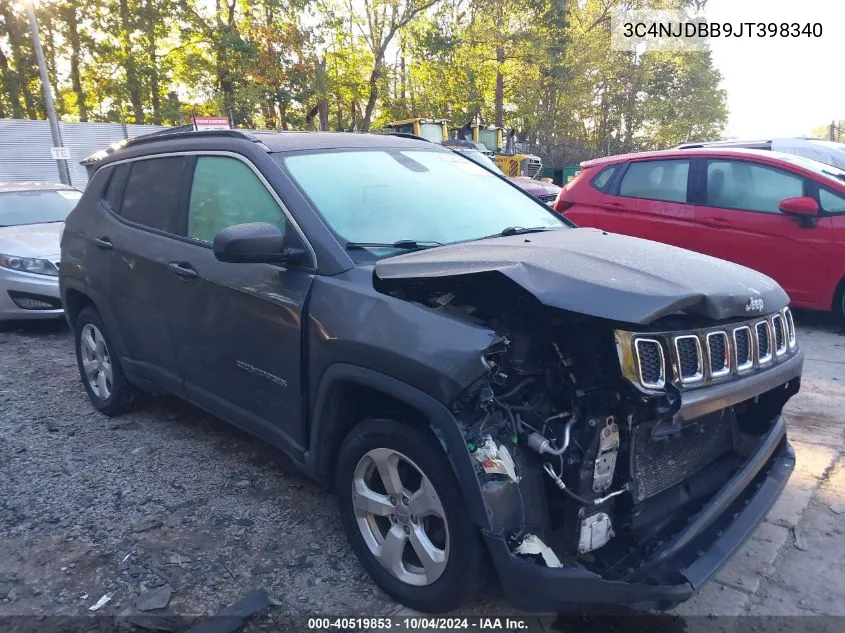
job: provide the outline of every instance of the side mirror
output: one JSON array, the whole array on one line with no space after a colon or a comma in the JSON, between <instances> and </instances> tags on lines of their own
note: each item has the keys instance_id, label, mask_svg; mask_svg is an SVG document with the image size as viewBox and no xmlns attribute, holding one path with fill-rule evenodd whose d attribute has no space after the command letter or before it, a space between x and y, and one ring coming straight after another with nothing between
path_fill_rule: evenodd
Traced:
<instances>
[{"instance_id":1,"label":"side mirror","mask_svg":"<svg viewBox=\"0 0 845 633\"><path fill-rule=\"evenodd\" d=\"M801 196L784 199L779 204L779 210L785 214L789 215L804 216L817 216L819 213L819 207L815 199L807 196Z\"/></svg>"},{"instance_id":2,"label":"side mirror","mask_svg":"<svg viewBox=\"0 0 845 633\"><path fill-rule=\"evenodd\" d=\"M257 222L235 225L224 229L215 235L213 246L213 251L218 261L233 263L282 263L295 264L304 260L305 256L304 250L297 248L285 248L285 235L277 226L269 223Z\"/></svg>"}]
</instances>

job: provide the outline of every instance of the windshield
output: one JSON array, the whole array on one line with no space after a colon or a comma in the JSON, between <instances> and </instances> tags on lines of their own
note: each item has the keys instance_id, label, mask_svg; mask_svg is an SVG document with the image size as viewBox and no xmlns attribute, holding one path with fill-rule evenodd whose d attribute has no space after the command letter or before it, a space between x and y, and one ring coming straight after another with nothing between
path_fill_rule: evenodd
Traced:
<instances>
[{"instance_id":1,"label":"windshield","mask_svg":"<svg viewBox=\"0 0 845 633\"><path fill-rule=\"evenodd\" d=\"M491 158L477 150L459 150L460 153L478 164L499 174L504 176L505 174Z\"/></svg>"},{"instance_id":2,"label":"windshield","mask_svg":"<svg viewBox=\"0 0 845 633\"><path fill-rule=\"evenodd\" d=\"M333 151L303 154L274 154L275 159L283 165L333 230L343 239L351 242L388 244L408 240L420 243L444 244L477 239L497 234L509 227L541 228L559 228L568 226L545 206L479 166L449 151L381 149L377 150Z\"/></svg>"},{"instance_id":3,"label":"windshield","mask_svg":"<svg viewBox=\"0 0 845 633\"><path fill-rule=\"evenodd\" d=\"M67 216L75 206L82 194L78 190L70 189L66 190L40 190L0 193L0 227L56 222L63 222Z\"/></svg>"},{"instance_id":4,"label":"windshield","mask_svg":"<svg viewBox=\"0 0 845 633\"><path fill-rule=\"evenodd\" d=\"M793 155L783 155L782 159L814 172L829 179L842 183L845 182L845 171L834 166L801 156Z\"/></svg>"}]
</instances>

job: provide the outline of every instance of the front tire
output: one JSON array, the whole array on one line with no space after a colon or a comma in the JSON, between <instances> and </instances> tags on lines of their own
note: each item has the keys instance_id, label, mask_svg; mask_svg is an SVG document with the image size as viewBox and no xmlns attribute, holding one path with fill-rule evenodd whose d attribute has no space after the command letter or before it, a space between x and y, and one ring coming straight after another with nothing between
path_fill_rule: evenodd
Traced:
<instances>
[{"instance_id":1,"label":"front tire","mask_svg":"<svg viewBox=\"0 0 845 633\"><path fill-rule=\"evenodd\" d=\"M74 334L78 366L84 387L94 407L103 414L112 417L132 410L138 397L138 391L127 380L117 355L114 350L99 313L94 308L89 306L81 310L74 324Z\"/></svg>"},{"instance_id":2,"label":"front tire","mask_svg":"<svg viewBox=\"0 0 845 633\"><path fill-rule=\"evenodd\" d=\"M379 587L402 604L422 612L441 613L455 609L473 598L483 586L486 579L486 557L477 528L470 522L458 483L442 448L426 429L388 419L363 421L349 433L341 448L336 473L336 485L343 525L356 556Z\"/></svg>"}]
</instances>

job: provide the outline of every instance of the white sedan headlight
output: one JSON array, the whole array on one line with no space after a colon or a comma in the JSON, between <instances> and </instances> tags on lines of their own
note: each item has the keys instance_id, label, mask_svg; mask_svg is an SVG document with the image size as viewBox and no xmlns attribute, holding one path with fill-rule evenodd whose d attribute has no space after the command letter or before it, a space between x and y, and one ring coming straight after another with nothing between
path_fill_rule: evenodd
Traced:
<instances>
[{"instance_id":1,"label":"white sedan headlight","mask_svg":"<svg viewBox=\"0 0 845 633\"><path fill-rule=\"evenodd\" d=\"M4 254L0 253L0 267L22 272L51 276L58 276L58 271L56 267L53 263L46 259L23 257Z\"/></svg>"}]
</instances>

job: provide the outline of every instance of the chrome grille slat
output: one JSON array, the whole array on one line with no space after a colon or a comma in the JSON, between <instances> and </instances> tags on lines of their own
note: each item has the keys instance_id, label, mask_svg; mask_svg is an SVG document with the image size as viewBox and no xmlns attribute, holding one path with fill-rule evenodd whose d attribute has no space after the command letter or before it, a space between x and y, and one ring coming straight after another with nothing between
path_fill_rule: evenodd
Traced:
<instances>
[{"instance_id":1,"label":"chrome grille slat","mask_svg":"<svg viewBox=\"0 0 845 633\"><path fill-rule=\"evenodd\" d=\"M665 384L665 358L662 346L660 342L654 339L641 338L635 341L635 348L640 381L642 385L648 388L662 388Z\"/></svg>"},{"instance_id":2,"label":"chrome grille slat","mask_svg":"<svg viewBox=\"0 0 845 633\"><path fill-rule=\"evenodd\" d=\"M788 346L790 349L795 347L796 342L795 329L794 323L791 311L789 308L785 308L783 313L786 321L788 336Z\"/></svg>"},{"instance_id":3,"label":"chrome grille slat","mask_svg":"<svg viewBox=\"0 0 845 633\"><path fill-rule=\"evenodd\" d=\"M708 333L706 337L710 367L710 375L714 378L718 378L729 374L731 369L730 364L730 348L727 333L722 331Z\"/></svg>"},{"instance_id":4,"label":"chrome grille slat","mask_svg":"<svg viewBox=\"0 0 845 633\"><path fill-rule=\"evenodd\" d=\"M772 316L771 326L774 333L775 351L776 356L780 356L787 351L787 335L785 329L785 324L783 318L779 313Z\"/></svg>"},{"instance_id":5,"label":"chrome grille slat","mask_svg":"<svg viewBox=\"0 0 845 633\"><path fill-rule=\"evenodd\" d=\"M771 335L768 322L766 320L755 323L754 332L754 337L756 341L757 359L758 364L762 365L770 362L773 356L772 352Z\"/></svg>"},{"instance_id":6,"label":"chrome grille slat","mask_svg":"<svg viewBox=\"0 0 845 633\"><path fill-rule=\"evenodd\" d=\"M704 376L701 345L698 337L694 335L683 335L674 338L674 343L678 361L678 369L680 373L680 379L682 383L692 383L702 380Z\"/></svg>"},{"instance_id":7,"label":"chrome grille slat","mask_svg":"<svg viewBox=\"0 0 845 633\"><path fill-rule=\"evenodd\" d=\"M733 330L733 335L736 354L736 369L740 372L750 369L753 365L752 341L751 330L749 326L742 326Z\"/></svg>"}]
</instances>

